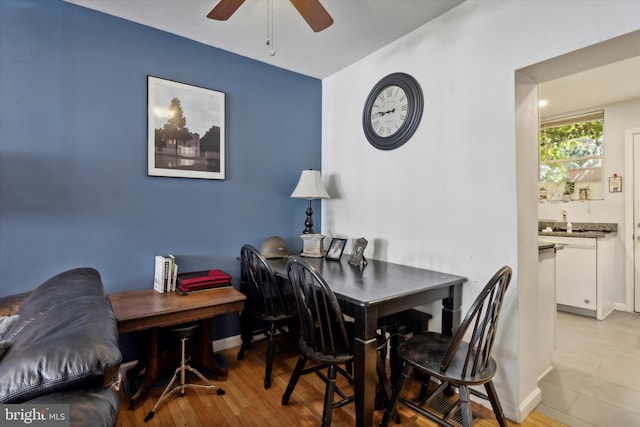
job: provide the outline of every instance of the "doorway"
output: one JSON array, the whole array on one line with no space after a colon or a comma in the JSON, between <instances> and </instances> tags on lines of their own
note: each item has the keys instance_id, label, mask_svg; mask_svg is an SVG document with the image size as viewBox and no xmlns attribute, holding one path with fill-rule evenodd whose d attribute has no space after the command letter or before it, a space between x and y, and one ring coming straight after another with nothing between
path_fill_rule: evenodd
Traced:
<instances>
[{"instance_id":1,"label":"doorway","mask_svg":"<svg viewBox=\"0 0 640 427\"><path fill-rule=\"evenodd\" d=\"M528 156L527 160L519 159L517 168L518 182L527 188L520 193L537 201L538 188L537 171L537 138L539 114L532 114L538 107L540 86L545 85L564 77L627 60L640 57L640 30L520 69L516 71L516 104L518 108L516 112L516 123L518 156ZM605 197L619 198L618 217L614 222L618 223L618 233L621 237L624 253L618 253L617 276L620 281L624 281L624 288L618 287L616 293L616 310L640 311L640 287L636 292L634 285L635 269L630 268L635 265L633 253L640 243L637 238L633 239L640 231L637 227L639 222L637 214L634 229L633 212L640 212L638 205L634 205L632 190L633 182L633 162L629 167L626 163L630 156L624 156L625 148L618 146L620 157L620 169L607 171L610 175L616 172L623 177L623 194L616 195L605 190ZM519 209L519 218L529 230L538 218L532 219L525 209ZM561 220L560 210L549 204L551 219ZM527 253L526 241L520 241L519 252ZM521 148L533 143L536 150L532 152L531 148ZM518 201L520 206L524 208L532 205ZM585 109L597 107L593 105L584 105ZM604 185L608 188L608 180L606 175ZM534 120L536 135L531 134L534 130ZM637 122L629 125L635 127ZM522 104L528 104L524 109ZM640 188L637 183L636 189Z\"/></svg>"},{"instance_id":2,"label":"doorway","mask_svg":"<svg viewBox=\"0 0 640 427\"><path fill-rule=\"evenodd\" d=\"M537 241L538 201L538 164L537 160L539 124L538 96L540 84L573 74L627 59L640 56L640 30L577 51L517 70L515 74L516 128L516 170L518 186L518 243L519 281L529 280L537 282L537 251L533 253L533 243ZM538 306L531 307L520 298L519 303L522 319L531 319L535 323L535 313L529 317L530 311L538 313ZM625 283L626 310L631 312L633 301L633 286ZM628 225L620 220L618 233L624 236ZM625 265L629 265L627 259L628 254L625 258ZM624 172L630 179L632 174ZM534 286L538 284L526 283Z\"/></svg>"},{"instance_id":3,"label":"doorway","mask_svg":"<svg viewBox=\"0 0 640 427\"><path fill-rule=\"evenodd\" d=\"M633 311L640 312L640 193L640 128L630 129L625 132L625 154L626 164L625 171L627 178L627 183L626 188L623 186L625 194L625 215L627 219L625 226L627 232L627 244L625 245L627 254L626 281L632 285L627 293L627 300L634 300L633 307Z\"/></svg>"}]
</instances>

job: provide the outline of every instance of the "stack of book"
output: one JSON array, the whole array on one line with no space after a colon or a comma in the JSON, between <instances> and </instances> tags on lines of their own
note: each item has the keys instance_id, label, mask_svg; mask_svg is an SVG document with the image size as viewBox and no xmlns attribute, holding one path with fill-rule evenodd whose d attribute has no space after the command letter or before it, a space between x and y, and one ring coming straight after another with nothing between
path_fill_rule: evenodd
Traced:
<instances>
[{"instance_id":1,"label":"stack of book","mask_svg":"<svg viewBox=\"0 0 640 427\"><path fill-rule=\"evenodd\" d=\"M180 294L186 294L214 289L232 286L231 281L231 276L220 270L209 270L205 271L201 271L188 273L182 273L177 276L177 282L176 291Z\"/></svg>"},{"instance_id":2,"label":"stack of book","mask_svg":"<svg viewBox=\"0 0 640 427\"><path fill-rule=\"evenodd\" d=\"M172 254L167 256L155 256L154 285L154 290L161 293L168 292L176 290L178 266L175 261L175 258Z\"/></svg>"}]
</instances>

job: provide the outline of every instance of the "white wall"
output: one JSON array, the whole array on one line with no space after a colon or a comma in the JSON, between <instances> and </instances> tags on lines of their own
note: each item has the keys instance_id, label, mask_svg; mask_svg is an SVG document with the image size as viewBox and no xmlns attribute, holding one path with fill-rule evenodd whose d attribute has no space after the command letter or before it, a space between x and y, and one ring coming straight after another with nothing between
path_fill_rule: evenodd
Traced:
<instances>
[{"instance_id":1,"label":"white wall","mask_svg":"<svg viewBox=\"0 0 640 427\"><path fill-rule=\"evenodd\" d=\"M630 183L631 177L624 176L625 158L624 136L627 129L640 127L640 99L628 101L599 107L605 111L604 141L605 149L604 174L605 178L604 191L604 200L574 201L564 203L547 201L539 203L539 218L546 219L561 220L561 211L565 208L568 212L568 219L573 222L610 222L618 224L618 233L616 237L616 257L614 291L614 301L617 307L625 306L629 310L633 310L633 301L626 301L624 242L623 238L629 234L625 228L625 218L624 193L608 193L608 178L615 173L623 177L623 185Z\"/></svg>"},{"instance_id":2,"label":"white wall","mask_svg":"<svg viewBox=\"0 0 640 427\"><path fill-rule=\"evenodd\" d=\"M640 2L592 0L587 8L582 1L544 2L530 0L510 1L468 0L459 7L383 49L323 81L323 175L333 199L323 201L322 232L329 236L366 237L370 243L365 254L370 257L467 276L463 305L465 312L478 291L501 265L511 265L515 272L504 310L494 355L501 361L496 383L507 417L519 422L539 400L535 371L535 300L527 300L537 282L537 251L529 246L535 245L537 185L534 165L526 168L524 184L517 186L519 169L529 161L520 159L516 168L516 154L535 152L535 149L516 150L516 113L515 70L640 28ZM362 131L362 110L369 91L382 76L399 71L410 73L420 82L425 98L425 111L419 129L408 143L394 151L380 151L369 145ZM524 96L529 107L535 97L525 89ZM437 315L437 305L430 310Z\"/></svg>"}]
</instances>

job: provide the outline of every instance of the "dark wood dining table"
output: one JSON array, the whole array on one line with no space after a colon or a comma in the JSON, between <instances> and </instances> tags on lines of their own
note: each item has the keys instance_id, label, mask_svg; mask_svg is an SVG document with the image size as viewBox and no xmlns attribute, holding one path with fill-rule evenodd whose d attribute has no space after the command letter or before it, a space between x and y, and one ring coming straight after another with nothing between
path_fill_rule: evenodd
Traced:
<instances>
[{"instance_id":1,"label":"dark wood dining table","mask_svg":"<svg viewBox=\"0 0 640 427\"><path fill-rule=\"evenodd\" d=\"M467 278L441 272L370 259L363 269L350 265L344 256L341 261L326 260L322 258L303 258L323 276L341 302L344 313L354 318L355 336L353 347L354 353L354 382L356 421L357 426L372 426L377 378L376 371L376 334L378 318L436 301L442 300L442 332L451 335L460 323L461 319L462 286ZM278 276L288 280L286 269L287 259L268 259Z\"/></svg>"}]
</instances>

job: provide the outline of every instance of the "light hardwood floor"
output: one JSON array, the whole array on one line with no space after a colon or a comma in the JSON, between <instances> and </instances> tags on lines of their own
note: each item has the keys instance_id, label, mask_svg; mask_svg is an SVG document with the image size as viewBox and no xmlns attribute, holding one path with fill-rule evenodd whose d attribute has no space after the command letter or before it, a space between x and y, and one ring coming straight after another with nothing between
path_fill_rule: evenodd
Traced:
<instances>
[{"instance_id":1,"label":"light hardwood floor","mask_svg":"<svg viewBox=\"0 0 640 427\"><path fill-rule=\"evenodd\" d=\"M128 402L121 391L121 407L117 427L142 426L156 427L173 426L205 427L214 426L319 426L321 419L324 391L324 383L314 375L302 376L287 406L281 406L281 397L297 358L297 353L293 350L276 356L272 378L272 387L268 390L263 389L264 364L266 348L266 340L255 343L242 361L236 361L237 347L220 352L229 363L229 377L227 381L214 383L226 391L226 395L217 395L214 391L187 390L184 396L171 397L157 410L153 418L145 424L144 419L162 392L163 386L154 388L142 406L133 411L128 410ZM354 405L350 405L334 410L332 426L355 426ZM432 426L436 425L399 404L401 426ZM534 411L521 425L527 427L555 427L564 425ZM476 426L491 427L498 425L490 409L475 407L480 418ZM412 387L404 387L407 395L417 395L418 385L411 379ZM374 422L377 426L382 416L382 411L375 411ZM347 384L344 391L352 392ZM518 425L509 421L510 426ZM390 426L397 425L391 422Z\"/></svg>"}]
</instances>

